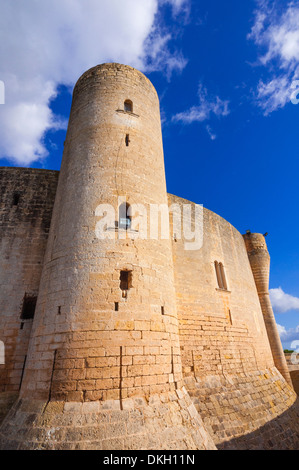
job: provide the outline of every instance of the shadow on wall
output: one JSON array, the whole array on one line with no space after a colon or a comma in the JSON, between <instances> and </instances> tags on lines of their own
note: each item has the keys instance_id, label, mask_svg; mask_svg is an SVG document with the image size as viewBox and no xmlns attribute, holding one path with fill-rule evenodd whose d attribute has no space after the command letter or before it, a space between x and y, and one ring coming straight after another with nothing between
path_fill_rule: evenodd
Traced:
<instances>
[{"instance_id":1,"label":"shadow on wall","mask_svg":"<svg viewBox=\"0 0 299 470\"><path fill-rule=\"evenodd\" d=\"M18 393L10 392L2 392L4 393L0 393L0 425L18 397Z\"/></svg>"},{"instance_id":2,"label":"shadow on wall","mask_svg":"<svg viewBox=\"0 0 299 470\"><path fill-rule=\"evenodd\" d=\"M295 371L290 371L290 373L294 389L298 396L299 396L299 370L293 370Z\"/></svg>"},{"instance_id":3,"label":"shadow on wall","mask_svg":"<svg viewBox=\"0 0 299 470\"><path fill-rule=\"evenodd\" d=\"M255 431L245 435L217 445L218 450L299 450L299 397L294 404L288 410Z\"/></svg>"}]
</instances>

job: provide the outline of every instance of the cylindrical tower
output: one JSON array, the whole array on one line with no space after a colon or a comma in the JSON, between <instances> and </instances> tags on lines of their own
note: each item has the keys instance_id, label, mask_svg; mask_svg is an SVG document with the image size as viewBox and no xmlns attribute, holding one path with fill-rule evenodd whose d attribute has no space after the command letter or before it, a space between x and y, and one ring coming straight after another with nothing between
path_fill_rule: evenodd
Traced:
<instances>
[{"instance_id":1,"label":"cylindrical tower","mask_svg":"<svg viewBox=\"0 0 299 470\"><path fill-rule=\"evenodd\" d=\"M291 387L293 387L281 342L277 328L269 295L270 256L267 247L264 235L256 233L247 232L244 237L249 259L258 293L269 341L274 361L276 367Z\"/></svg>"},{"instance_id":2,"label":"cylindrical tower","mask_svg":"<svg viewBox=\"0 0 299 470\"><path fill-rule=\"evenodd\" d=\"M92 400L125 398L137 392L149 393L173 390L176 382L178 387L182 387L170 240L149 239L149 233L144 233L144 219L150 227L150 205L167 203L158 96L152 85L144 75L127 66L110 64L94 68L83 75L75 86L71 113L46 258L41 282L35 323L21 395L43 398L70 400ZM118 207L125 202L132 211L139 205L138 217L143 223L134 224L134 217L125 214L118 216ZM106 210L107 225L102 233L99 227Z\"/></svg>"},{"instance_id":3,"label":"cylindrical tower","mask_svg":"<svg viewBox=\"0 0 299 470\"><path fill-rule=\"evenodd\" d=\"M163 426L172 429L173 439L178 431L187 438L187 448L202 448L214 446L201 425L199 417L183 387L174 289L171 242L169 237L152 236L152 214L158 206L167 207L167 201L159 104L158 96L151 82L137 70L120 64L106 64L89 69L78 81L74 89L72 106L49 238L24 377L20 394L22 402L33 399L53 403L67 402L65 410L73 410L78 419L82 404L89 410L104 405L106 410L111 401L123 411L148 403L154 404L153 397L163 396L164 415L156 427L146 428L148 422L138 420L139 432L136 431L136 414L126 418L131 422L132 428L123 429L123 417L114 434L118 441L108 445L135 448L152 444L139 444L135 435L141 432L147 439L156 433L161 440ZM96 443L88 446L97 447L107 436L96 428ZM68 437L71 442L80 441L82 428L77 434L73 428ZM156 447L169 448L176 444L167 438ZM198 432L196 437L190 420ZM118 442L126 437L124 444Z\"/></svg>"}]
</instances>

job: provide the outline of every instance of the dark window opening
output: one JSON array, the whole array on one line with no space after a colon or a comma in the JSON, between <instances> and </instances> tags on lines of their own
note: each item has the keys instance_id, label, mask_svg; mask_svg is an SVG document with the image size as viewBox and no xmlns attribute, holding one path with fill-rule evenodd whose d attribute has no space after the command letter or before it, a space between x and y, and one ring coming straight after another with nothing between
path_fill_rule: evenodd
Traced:
<instances>
[{"instance_id":1,"label":"dark window opening","mask_svg":"<svg viewBox=\"0 0 299 470\"><path fill-rule=\"evenodd\" d=\"M20 326L20 330L23 330L24 324L24 322L21 322Z\"/></svg>"},{"instance_id":2,"label":"dark window opening","mask_svg":"<svg viewBox=\"0 0 299 470\"><path fill-rule=\"evenodd\" d=\"M61 315L61 306L58 306L58 315Z\"/></svg>"},{"instance_id":3,"label":"dark window opening","mask_svg":"<svg viewBox=\"0 0 299 470\"><path fill-rule=\"evenodd\" d=\"M131 227L131 216L129 215L130 213L130 206L128 203L124 202L119 207L119 217L118 226L119 228L128 229Z\"/></svg>"},{"instance_id":4,"label":"dark window opening","mask_svg":"<svg viewBox=\"0 0 299 470\"><path fill-rule=\"evenodd\" d=\"M164 310L164 306L161 306L161 314L164 315L165 311Z\"/></svg>"},{"instance_id":5,"label":"dark window opening","mask_svg":"<svg viewBox=\"0 0 299 470\"><path fill-rule=\"evenodd\" d=\"M129 134L126 134L125 141L127 148L129 145L130 141Z\"/></svg>"},{"instance_id":6,"label":"dark window opening","mask_svg":"<svg viewBox=\"0 0 299 470\"><path fill-rule=\"evenodd\" d=\"M26 293L23 302L23 304L21 316L21 319L33 319L34 317L35 310L36 306L37 298L36 296L27 296Z\"/></svg>"},{"instance_id":7,"label":"dark window opening","mask_svg":"<svg viewBox=\"0 0 299 470\"><path fill-rule=\"evenodd\" d=\"M127 112L133 112L133 104L131 100L126 100L124 103L124 111Z\"/></svg>"},{"instance_id":8,"label":"dark window opening","mask_svg":"<svg viewBox=\"0 0 299 470\"><path fill-rule=\"evenodd\" d=\"M216 261L214 262L216 274L218 286L218 288L223 290L227 290L227 285L225 273L223 264Z\"/></svg>"},{"instance_id":9,"label":"dark window opening","mask_svg":"<svg viewBox=\"0 0 299 470\"><path fill-rule=\"evenodd\" d=\"M126 291L130 289L132 286L132 271L121 271L120 274L120 288L122 291Z\"/></svg>"},{"instance_id":10,"label":"dark window opening","mask_svg":"<svg viewBox=\"0 0 299 470\"><path fill-rule=\"evenodd\" d=\"M17 206L19 204L20 198L20 194L16 193L14 193L13 198L13 206Z\"/></svg>"},{"instance_id":11,"label":"dark window opening","mask_svg":"<svg viewBox=\"0 0 299 470\"><path fill-rule=\"evenodd\" d=\"M115 302L115 311L119 311L119 303L117 302Z\"/></svg>"}]
</instances>

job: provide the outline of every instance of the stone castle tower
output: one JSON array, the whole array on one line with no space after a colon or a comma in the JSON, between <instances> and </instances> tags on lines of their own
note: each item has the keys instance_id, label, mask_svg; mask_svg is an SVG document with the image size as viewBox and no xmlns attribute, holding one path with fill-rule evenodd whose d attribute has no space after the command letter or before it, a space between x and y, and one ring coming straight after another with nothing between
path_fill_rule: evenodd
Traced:
<instances>
[{"instance_id":1,"label":"stone castle tower","mask_svg":"<svg viewBox=\"0 0 299 470\"><path fill-rule=\"evenodd\" d=\"M176 236L147 236L151 231L150 213L153 207L196 205L166 193L159 101L154 87L145 76L133 68L118 64L104 64L88 70L76 83L58 185L58 173L26 169L3 169L1 189L5 197L1 209L3 258L1 284L0 338L6 346L6 362L2 367L0 406L6 409L14 403L0 427L0 448L72 449L77 448L111 449L210 449L247 446L252 449L260 439L258 429L262 426L275 430L274 445L292 448L298 445L298 405L279 340L271 307L267 296L269 271L268 254L263 237L257 234L242 235L223 219L205 209L203 213L203 247L194 252L184 250L184 240ZM290 438L286 429L282 433L279 418L282 412L293 434ZM99 234L99 224L104 214L107 222ZM263 439L262 448L272 447ZM18 227L17 236L11 233Z\"/></svg>"},{"instance_id":2,"label":"stone castle tower","mask_svg":"<svg viewBox=\"0 0 299 470\"><path fill-rule=\"evenodd\" d=\"M270 257L267 248L264 235L259 234L246 233L244 237L249 259L253 274L261 306L270 345L275 365L288 383L292 387L292 382L281 343L276 324L269 296L269 284L270 262Z\"/></svg>"}]
</instances>

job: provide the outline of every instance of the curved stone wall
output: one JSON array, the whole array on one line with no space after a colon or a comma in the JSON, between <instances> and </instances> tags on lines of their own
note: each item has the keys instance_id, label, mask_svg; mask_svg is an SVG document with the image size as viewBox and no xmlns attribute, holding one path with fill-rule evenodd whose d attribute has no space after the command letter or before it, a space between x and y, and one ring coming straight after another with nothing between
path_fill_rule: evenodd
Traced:
<instances>
[{"instance_id":1,"label":"curved stone wall","mask_svg":"<svg viewBox=\"0 0 299 470\"><path fill-rule=\"evenodd\" d=\"M299 446L298 433L298 420L299 412L297 396L275 367L257 291L246 248L242 235L225 220L207 209L203 209L202 219L203 243L201 249L189 251L185 249L185 240L173 235L173 253L179 326L183 371L186 387L202 418L207 429L219 448L295 448ZM169 194L169 205L192 205L193 218L195 213L194 203ZM225 276L225 288L219 286L215 262L222 265Z\"/></svg>"},{"instance_id":2,"label":"curved stone wall","mask_svg":"<svg viewBox=\"0 0 299 470\"><path fill-rule=\"evenodd\" d=\"M173 250L177 304L180 326L180 338L184 376L195 375L225 374L233 371L235 374L268 368L274 365L254 280L242 235L230 224L219 216L204 208L203 213L203 246L198 250L185 250L185 239L173 241ZM219 289L214 261L223 264L228 289ZM169 194L169 204L191 205L195 214L193 203Z\"/></svg>"}]
</instances>

